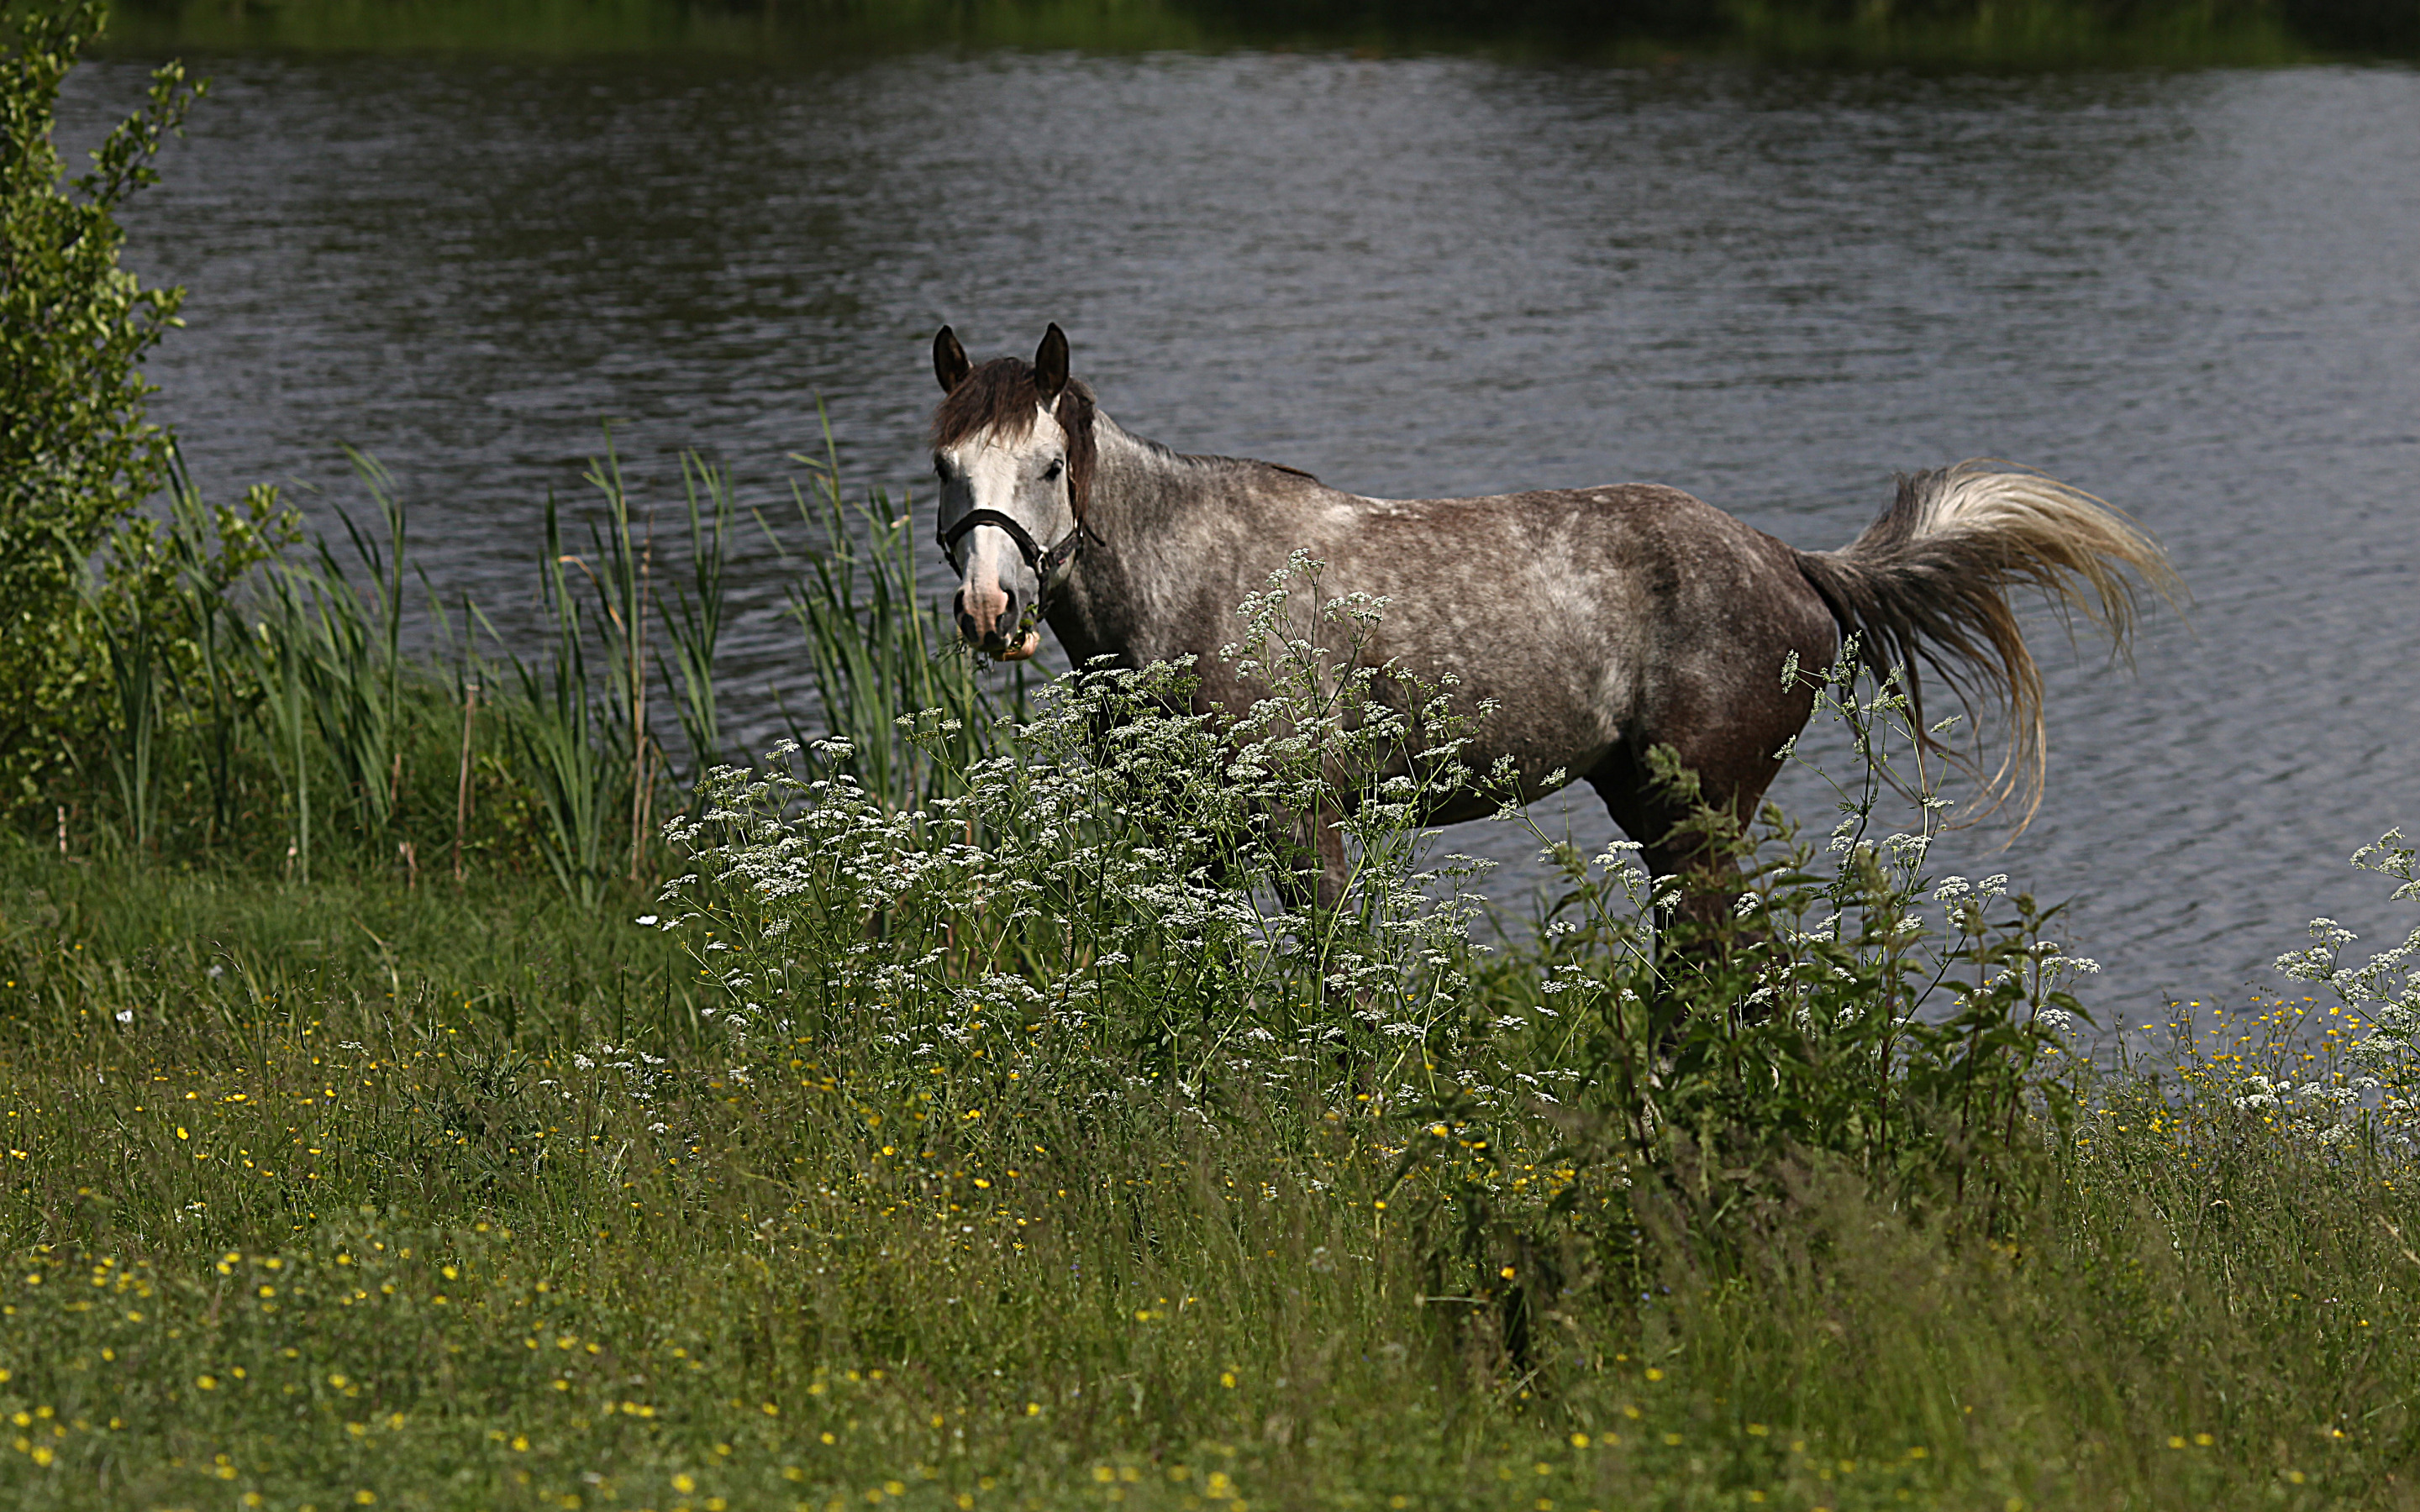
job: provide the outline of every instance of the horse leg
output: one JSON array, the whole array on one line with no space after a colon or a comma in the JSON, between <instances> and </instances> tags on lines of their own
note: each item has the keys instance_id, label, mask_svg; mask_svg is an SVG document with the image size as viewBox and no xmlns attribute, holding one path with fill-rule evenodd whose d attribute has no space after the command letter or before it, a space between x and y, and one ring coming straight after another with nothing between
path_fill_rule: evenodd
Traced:
<instances>
[{"instance_id":1,"label":"horse leg","mask_svg":"<svg viewBox=\"0 0 2420 1512\"><path fill-rule=\"evenodd\" d=\"M1331 809L1324 809L1311 817L1316 867L1316 896L1321 909L1333 910L1342 904L1350 876L1342 826L1342 814Z\"/></svg>"},{"instance_id":2,"label":"horse leg","mask_svg":"<svg viewBox=\"0 0 2420 1512\"><path fill-rule=\"evenodd\" d=\"M1676 908L1658 909L1657 933L1661 938L1669 916L1709 924L1729 912L1738 893L1736 856L1690 821L1697 817L1686 796L1665 790L1640 753L1626 745L1618 748L1588 775L1620 829L1640 846L1640 856L1652 880L1679 877L1684 884ZM1700 773L1701 801L1720 813L1738 815L1740 808L1707 789Z\"/></svg>"},{"instance_id":3,"label":"horse leg","mask_svg":"<svg viewBox=\"0 0 2420 1512\"><path fill-rule=\"evenodd\" d=\"M1641 847L1641 857L1655 883L1679 878L1681 894L1672 906L1656 910L1653 924L1660 975L1709 967L1755 937L1726 930L1742 892L1739 848L1734 842L1781 765L1772 755L1788 733L1764 740L1761 732L1720 732L1730 738L1669 746L1680 770L1696 775L1695 792L1658 776L1647 759L1645 743L1624 743L1588 775L1618 825ZM1674 943L1676 932L1689 937Z\"/></svg>"},{"instance_id":4,"label":"horse leg","mask_svg":"<svg viewBox=\"0 0 2420 1512\"><path fill-rule=\"evenodd\" d=\"M1342 905L1351 877L1341 827L1342 814L1332 808L1323 808L1311 813L1284 810L1272 815L1272 825L1286 841L1287 863L1275 879L1280 895L1292 908L1313 907L1326 912Z\"/></svg>"}]
</instances>

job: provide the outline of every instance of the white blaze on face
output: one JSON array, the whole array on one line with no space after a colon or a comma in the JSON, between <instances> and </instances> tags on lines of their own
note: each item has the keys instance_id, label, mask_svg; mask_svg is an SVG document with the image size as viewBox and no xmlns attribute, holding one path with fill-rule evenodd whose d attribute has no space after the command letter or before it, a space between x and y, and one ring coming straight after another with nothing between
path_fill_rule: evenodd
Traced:
<instances>
[{"instance_id":1,"label":"white blaze on face","mask_svg":"<svg viewBox=\"0 0 2420 1512\"><path fill-rule=\"evenodd\" d=\"M1016 520L1045 550L1074 528L1063 474L1065 434L1054 419L1043 411L1027 436L1004 442L988 433L948 450L943 457L952 475L945 515L954 519L969 510L992 510ZM980 524L962 538L957 549L962 583L956 606L961 633L971 643L998 642L1016 634L1019 621L1032 609L1043 587L1007 532ZM1056 476L1048 476L1053 460L1061 462Z\"/></svg>"},{"instance_id":2,"label":"white blaze on face","mask_svg":"<svg viewBox=\"0 0 2420 1512\"><path fill-rule=\"evenodd\" d=\"M1009 591L1022 586L1029 574L1016 543L1005 531L979 526L965 537L961 546L962 579L961 603L979 635L991 635L998 619L1009 610ZM1024 448L978 443L966 457L966 476L975 508L992 508L1026 523L1026 513L1019 508Z\"/></svg>"}]
</instances>

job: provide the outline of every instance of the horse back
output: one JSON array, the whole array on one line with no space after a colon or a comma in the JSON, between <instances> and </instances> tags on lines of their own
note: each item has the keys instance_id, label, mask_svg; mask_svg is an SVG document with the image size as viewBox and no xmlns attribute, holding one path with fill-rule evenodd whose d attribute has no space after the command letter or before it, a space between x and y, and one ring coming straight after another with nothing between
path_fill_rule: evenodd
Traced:
<instances>
[{"instance_id":1,"label":"horse back","mask_svg":"<svg viewBox=\"0 0 2420 1512\"><path fill-rule=\"evenodd\" d=\"M1388 500L1343 494L1302 474L1269 470L1220 512L1215 529L1196 536L1185 604L1168 622L1204 671L1203 702L1233 708L1256 696L1215 655L1239 634L1233 605L1265 586L1297 547L1320 562L1319 598L1363 593L1387 601L1376 628L1352 650L1362 662L1390 665L1427 685L1450 680L1463 707L1491 706L1476 746L1490 757L1509 754L1530 780L1556 769L1581 776L1619 748L1668 743L1713 768L1761 763L1805 722L1805 693L1781 687L1782 662L1792 652L1807 666L1825 666L1838 646L1834 619L1798 567L1793 548L1674 487L1635 484L1453 499ZM1291 629L1342 654L1351 640L1343 626L1321 624L1299 591Z\"/></svg>"}]
</instances>

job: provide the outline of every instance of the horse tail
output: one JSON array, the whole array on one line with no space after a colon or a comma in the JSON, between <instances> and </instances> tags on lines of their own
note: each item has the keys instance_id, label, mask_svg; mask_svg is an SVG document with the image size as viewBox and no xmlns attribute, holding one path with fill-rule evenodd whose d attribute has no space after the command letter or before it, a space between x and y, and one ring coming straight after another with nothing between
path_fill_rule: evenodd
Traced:
<instances>
[{"instance_id":1,"label":"horse tail","mask_svg":"<svg viewBox=\"0 0 2420 1512\"><path fill-rule=\"evenodd\" d=\"M2041 675L2023 636L2008 590L2031 585L2066 614L2079 613L2110 639L2114 655L2125 656L2139 606L2135 578L2174 605L2182 587L2164 551L2149 535L2103 501L2039 473L1974 459L1950 468L1900 476L1895 500L1855 541L1837 551L1797 553L1799 569L1826 604L1845 637L1855 636L1860 662L1877 680L1900 668L1920 748L1961 760L1933 735L1924 720L1917 673L1919 660L1942 677L1972 716L1978 692L2006 718L2009 742L1996 771L1984 779L1985 812L2020 799L2019 831L2040 806L2045 767Z\"/></svg>"}]
</instances>

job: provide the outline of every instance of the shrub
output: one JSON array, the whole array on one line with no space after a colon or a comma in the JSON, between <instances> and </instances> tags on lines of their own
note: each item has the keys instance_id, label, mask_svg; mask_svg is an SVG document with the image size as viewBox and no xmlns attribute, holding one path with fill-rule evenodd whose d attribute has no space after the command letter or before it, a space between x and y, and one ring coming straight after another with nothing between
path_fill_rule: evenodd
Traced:
<instances>
[{"instance_id":1,"label":"shrub","mask_svg":"<svg viewBox=\"0 0 2420 1512\"><path fill-rule=\"evenodd\" d=\"M58 88L84 44L101 30L100 0L66 4L9 8L0 18L0 789L12 802L29 796L39 774L88 732L105 701L93 697L109 675L100 619L85 598L86 563L167 476L169 436L146 421L147 385L136 363L176 321L181 289L146 289L117 264L124 237L114 214L127 197L157 177L149 162L203 90L174 62L155 70L146 103L110 132L86 173L70 181L52 141Z\"/></svg>"}]
</instances>

